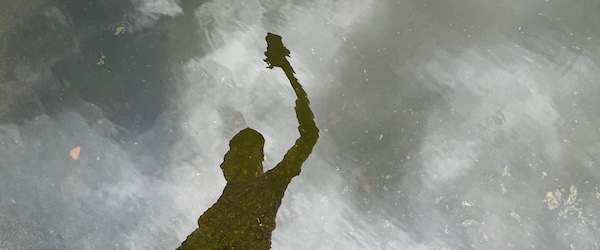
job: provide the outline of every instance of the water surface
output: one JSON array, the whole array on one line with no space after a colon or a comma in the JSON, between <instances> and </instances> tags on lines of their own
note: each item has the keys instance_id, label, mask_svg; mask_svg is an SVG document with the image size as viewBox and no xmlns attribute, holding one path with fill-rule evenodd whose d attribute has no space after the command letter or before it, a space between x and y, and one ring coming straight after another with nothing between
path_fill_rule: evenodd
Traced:
<instances>
[{"instance_id":1,"label":"water surface","mask_svg":"<svg viewBox=\"0 0 600 250\"><path fill-rule=\"evenodd\" d=\"M267 169L278 163L297 137L293 107L294 95L282 73L264 68L265 33L279 33L292 54L291 62L309 97L322 136L299 176L290 184L277 217L277 227L273 234L273 249L566 249L596 249L600 243L598 210L600 206L599 134L599 5L593 1L531 1L524 3L501 1L207 1L130 0L126 1L56 2L41 6L25 6L14 16L27 14L20 29L5 28L17 22L1 15L4 58L0 112L0 249L174 249L196 227L196 219L218 199L226 182L219 168L232 135L249 126L264 134ZM68 154L76 147L82 148L76 161Z\"/></svg>"}]
</instances>

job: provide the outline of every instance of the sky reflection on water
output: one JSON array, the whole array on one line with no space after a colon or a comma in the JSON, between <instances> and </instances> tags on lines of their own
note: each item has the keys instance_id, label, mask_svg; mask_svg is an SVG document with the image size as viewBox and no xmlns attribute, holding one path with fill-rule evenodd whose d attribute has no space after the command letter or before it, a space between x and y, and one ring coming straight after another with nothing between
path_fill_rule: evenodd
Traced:
<instances>
[{"instance_id":1,"label":"sky reflection on water","mask_svg":"<svg viewBox=\"0 0 600 250\"><path fill-rule=\"evenodd\" d=\"M0 127L0 223L0 248L87 249L173 249L194 229L198 216L215 202L226 184L219 167L231 136L249 125L265 136L265 167L276 165L297 137L293 107L294 95L282 73L266 69L262 61L267 31L282 35L298 77L308 93L322 137L299 176L291 182L278 214L277 228L273 234L273 249L499 249L503 248L592 249L599 247L597 210L600 206L598 158L599 114L599 5L593 1L531 1L527 2L493 1L207 1L195 6L195 20L173 0L131 0L133 8L114 15L102 14L119 5L99 7L98 19L111 18L128 30L122 36L102 32L94 43L79 27L94 27L92 21L55 6L43 10L49 23L41 32L49 42L64 41L68 45L52 47L52 56L15 66L17 74L2 84L2 89L14 95L0 105L11 105L13 111ZM69 158L69 150L80 145L82 154L77 162ZM101 54L106 55L105 65L96 65ZM182 6L194 5L184 0Z\"/></svg>"}]
</instances>

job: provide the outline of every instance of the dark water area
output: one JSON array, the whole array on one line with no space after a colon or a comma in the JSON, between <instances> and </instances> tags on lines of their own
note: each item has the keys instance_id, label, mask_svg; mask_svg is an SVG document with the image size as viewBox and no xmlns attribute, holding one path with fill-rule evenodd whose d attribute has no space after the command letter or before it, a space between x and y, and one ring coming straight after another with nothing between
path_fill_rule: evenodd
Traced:
<instances>
[{"instance_id":1,"label":"dark water area","mask_svg":"<svg viewBox=\"0 0 600 250\"><path fill-rule=\"evenodd\" d=\"M22 49L34 55L28 56L18 52L18 56L23 56L26 65L39 64L35 67L45 67L54 80L37 80L47 82L37 84L35 91L39 99L39 108L43 109L43 113L52 114L58 109L78 100L99 105L109 120L127 128L138 127L153 123L167 104L169 74L166 68L161 41L162 36L159 31L142 30L134 34L127 33L117 34L119 28L125 28L126 13L134 8L130 3L122 1L113 3L74 2L66 4L64 12L52 6L43 13L46 20L34 26L27 36L14 38L15 47L20 48L15 44L22 41L34 41L31 46L24 45ZM47 62L50 65L39 65ZM23 113L21 110L12 112ZM32 58L32 64L27 58ZM42 54L41 58L35 57ZM34 51L30 52L32 46Z\"/></svg>"},{"instance_id":2,"label":"dark water area","mask_svg":"<svg viewBox=\"0 0 600 250\"><path fill-rule=\"evenodd\" d=\"M275 167L298 136L293 94L282 72L264 68L265 34L269 32L280 34L292 55L290 60L309 97L321 137L301 172L288 187L278 214L272 249L599 249L600 159L600 69L600 5L594 1L350 1L187 1L183 0L13 1L0 0L0 131L0 249L175 249L196 226L197 218L218 199L226 184L219 166L234 134L250 126L265 136L265 169Z\"/></svg>"}]
</instances>

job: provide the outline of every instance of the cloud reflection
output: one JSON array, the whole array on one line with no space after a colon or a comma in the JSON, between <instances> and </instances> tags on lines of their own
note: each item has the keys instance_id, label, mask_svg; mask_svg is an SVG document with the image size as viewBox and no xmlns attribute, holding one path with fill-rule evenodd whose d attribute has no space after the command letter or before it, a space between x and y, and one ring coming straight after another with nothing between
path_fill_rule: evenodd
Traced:
<instances>
[{"instance_id":1,"label":"cloud reflection","mask_svg":"<svg viewBox=\"0 0 600 250\"><path fill-rule=\"evenodd\" d=\"M136 0L124 19L132 38L154 43L155 53L164 53L170 77L161 83L173 92L164 95L169 105L150 105L156 117L142 119L139 127L123 124L134 111L116 113L124 104L101 105L68 91L48 108L47 90L72 90L62 76L53 74L53 64L65 58L96 58L76 36L54 58L18 68L17 77L2 87L28 98L7 98L16 110L28 110L27 116L0 126L0 211L0 247L27 246L50 249L136 249L175 248L194 228L198 216L217 200L225 183L219 168L229 139L243 127L250 126L264 134L267 169L279 162L296 137L292 91L283 87L287 80L279 73L266 70L262 58L266 31L281 33L292 53L297 76L310 96L322 138L301 174L289 187L278 215L277 228L273 233L273 249L359 249L552 248L595 248L599 243L597 209L600 205L598 161L598 58L599 46L597 5L592 1L559 2L547 1L516 2L502 1L310 1L305 3L261 1L207 1L200 3L189 19L176 19L189 12L172 1ZM60 29L71 29L68 12L46 11L52 18ZM70 158L69 151L78 146L82 148L77 162ZM137 35L155 29L165 33L165 41L153 32ZM107 57L106 63L119 59L118 53ZM193 20L195 25L173 25ZM20 228L32 233L21 235Z\"/></svg>"}]
</instances>

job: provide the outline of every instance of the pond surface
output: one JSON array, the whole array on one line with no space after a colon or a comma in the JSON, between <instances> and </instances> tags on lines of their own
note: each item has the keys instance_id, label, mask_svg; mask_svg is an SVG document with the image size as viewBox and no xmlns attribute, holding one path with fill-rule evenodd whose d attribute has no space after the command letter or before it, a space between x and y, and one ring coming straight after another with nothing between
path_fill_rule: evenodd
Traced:
<instances>
[{"instance_id":1,"label":"pond surface","mask_svg":"<svg viewBox=\"0 0 600 250\"><path fill-rule=\"evenodd\" d=\"M295 95L281 69L268 70L263 61L267 32L279 33L291 54L290 61L308 94L321 136L314 150L284 194L272 240L272 249L596 249L600 247L600 108L600 3L593 1L452 1L371 1L367 0L253 1L130 0L78 1L59 0L37 5L2 3L8 11L0 12L1 63L0 88L0 249L175 249L196 226L197 218L218 199L226 183L219 166L234 134L248 126L262 133L266 141L264 167L273 168L298 136L294 107Z\"/></svg>"}]
</instances>

